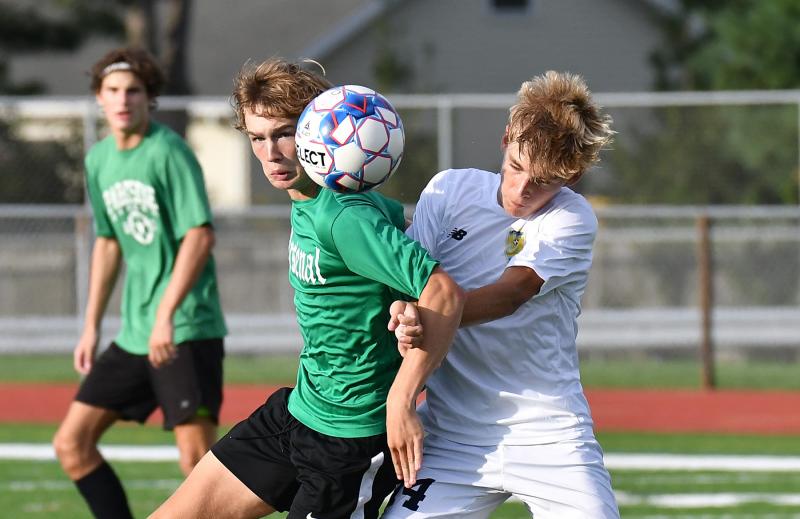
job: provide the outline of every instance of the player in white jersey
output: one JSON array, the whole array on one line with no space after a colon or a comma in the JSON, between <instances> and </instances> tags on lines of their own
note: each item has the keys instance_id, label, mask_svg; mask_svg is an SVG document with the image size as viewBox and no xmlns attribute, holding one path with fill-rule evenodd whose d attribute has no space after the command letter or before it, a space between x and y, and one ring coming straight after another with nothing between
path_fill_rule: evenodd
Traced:
<instances>
[{"instance_id":1,"label":"player in white jersey","mask_svg":"<svg viewBox=\"0 0 800 519\"><path fill-rule=\"evenodd\" d=\"M600 112L581 77L552 71L522 84L502 139L504 154L500 175L476 169L447 170L436 175L421 194L408 234L422 243L462 287L469 291L460 327L448 356L427 383L427 398L420 411L426 430L422 469L413 488L398 487L383 518L488 518L493 510L513 495L524 503L535 519L593 519L620 518L580 380L576 345L577 321L590 267L597 220L588 202L570 187L599 159L599 151L611 141L610 117ZM403 312L389 326L408 326L406 341L418 326L403 302L394 304L394 313Z\"/></svg>"}]
</instances>

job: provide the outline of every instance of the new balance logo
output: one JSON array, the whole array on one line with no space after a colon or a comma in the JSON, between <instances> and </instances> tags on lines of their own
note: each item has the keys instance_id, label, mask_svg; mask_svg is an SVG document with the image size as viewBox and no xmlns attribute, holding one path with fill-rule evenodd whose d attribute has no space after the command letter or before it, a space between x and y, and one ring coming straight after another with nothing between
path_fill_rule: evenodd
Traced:
<instances>
[{"instance_id":1,"label":"new balance logo","mask_svg":"<svg viewBox=\"0 0 800 519\"><path fill-rule=\"evenodd\" d=\"M448 234L448 237L452 238L456 240L460 241L467 235L467 231L463 229L455 228Z\"/></svg>"}]
</instances>

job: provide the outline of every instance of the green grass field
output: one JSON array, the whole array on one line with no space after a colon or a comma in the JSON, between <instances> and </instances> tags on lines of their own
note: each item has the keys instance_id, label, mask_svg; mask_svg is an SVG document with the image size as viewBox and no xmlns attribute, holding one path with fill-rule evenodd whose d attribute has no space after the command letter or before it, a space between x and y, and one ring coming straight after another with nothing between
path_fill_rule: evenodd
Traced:
<instances>
[{"instance_id":1,"label":"green grass field","mask_svg":"<svg viewBox=\"0 0 800 519\"><path fill-rule=\"evenodd\" d=\"M700 364L691 360L662 361L642 360L622 360L612 361L586 360L581 362L582 381L587 388L698 388L700 384ZM791 363L750 361L746 362L718 362L716 373L719 387L723 389L755 389L800 390L800 379L797 365ZM77 376L72 369L71 355L3 355L0 364L0 382L76 382ZM270 384L293 382L298 359L294 356L257 356L229 355L225 361L225 383Z\"/></svg>"},{"instance_id":2,"label":"green grass field","mask_svg":"<svg viewBox=\"0 0 800 519\"><path fill-rule=\"evenodd\" d=\"M614 487L619 497L622 518L630 519L800 519L800 472L787 472L748 470L746 466L740 470L724 471L719 470L611 469ZM61 472L55 461L22 461L0 460L0 517L55 517L68 519L87 517L86 508L72 485ZM747 455L800 456L800 438L791 436L631 433L600 433L599 438L607 454L639 453L706 455ZM697 388L699 384L698 364L694 362L675 362L659 363L643 361L591 362L582 363L583 380L586 387L627 388ZM179 485L182 476L173 462L116 462L112 463L122 478L137 517L145 517ZM730 364L718 365L717 375L721 388L798 390L800 385L796 366L789 364ZM0 382L75 382L69 356L54 356L7 356L0 363ZM226 360L227 383L261 383L278 384L292 381L297 361L291 357L231 357ZM108 445L170 445L173 437L156 427L121 424L110 430L102 442ZM55 425L1 424L0 443L48 443L55 429ZM521 503L507 503L492 515L492 519L529 518Z\"/></svg>"},{"instance_id":3,"label":"green grass field","mask_svg":"<svg viewBox=\"0 0 800 519\"><path fill-rule=\"evenodd\" d=\"M620 506L622 517L631 519L704 518L800 518L800 473L748 471L624 470L611 470L615 491L624 496L627 503ZM55 461L0 461L0 517L57 517L66 519L87 517L84 505L72 485L64 477ZM800 442L794 437L725 436L612 433L599 436L607 452L637 452L684 453L800 455ZM182 476L174 462L113 462L125 485L137 517L145 517L179 485ZM103 444L165 445L171 437L156 427L148 426L121 425L109 432ZM0 442L46 442L51 436L56 426L42 425L11 424L0 427ZM663 506L657 503L669 502L670 496L715 495L738 496L749 501L735 506L691 507ZM493 515L492 519L528 518L522 505L508 502ZM795 496L795 504L774 504L782 496Z\"/></svg>"}]
</instances>

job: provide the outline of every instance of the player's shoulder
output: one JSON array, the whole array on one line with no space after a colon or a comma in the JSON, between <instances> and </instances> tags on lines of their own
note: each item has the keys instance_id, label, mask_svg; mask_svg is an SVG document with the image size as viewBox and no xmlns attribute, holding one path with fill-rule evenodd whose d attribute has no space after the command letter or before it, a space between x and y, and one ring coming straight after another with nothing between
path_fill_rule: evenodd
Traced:
<instances>
[{"instance_id":1,"label":"player's shoulder","mask_svg":"<svg viewBox=\"0 0 800 519\"><path fill-rule=\"evenodd\" d=\"M392 221L396 226L400 222L404 222L404 209L402 204L398 201L375 191L362 192L358 193L338 193L330 191L331 196L335 201L336 207L333 209L340 213L347 209L348 214L361 217L376 217L380 218L384 217ZM322 189L323 193L330 190Z\"/></svg>"},{"instance_id":2,"label":"player's shoulder","mask_svg":"<svg viewBox=\"0 0 800 519\"><path fill-rule=\"evenodd\" d=\"M343 207L373 207L379 209L389 208L394 209L398 208L402 209L402 204L396 200L386 196L378 192L373 191L354 193L336 193L323 188L322 192L330 192L332 197L339 206Z\"/></svg>"},{"instance_id":3,"label":"player's shoulder","mask_svg":"<svg viewBox=\"0 0 800 519\"><path fill-rule=\"evenodd\" d=\"M189 148L184 138L171 128L163 124L151 120L146 136L146 138L152 143L167 149L171 149L188 150Z\"/></svg>"},{"instance_id":4,"label":"player's shoulder","mask_svg":"<svg viewBox=\"0 0 800 519\"><path fill-rule=\"evenodd\" d=\"M109 135L92 145L86 155L85 160L87 168L91 168L100 164L108 156L115 151L116 145L112 135Z\"/></svg>"},{"instance_id":5,"label":"player's shoulder","mask_svg":"<svg viewBox=\"0 0 800 519\"><path fill-rule=\"evenodd\" d=\"M464 169L450 169L439 172L431 179L423 191L422 197L430 203L437 203L451 206L473 202L484 197L486 192L496 190L499 183L499 175L494 173L474 168L466 168Z\"/></svg>"},{"instance_id":6,"label":"player's shoulder","mask_svg":"<svg viewBox=\"0 0 800 519\"><path fill-rule=\"evenodd\" d=\"M498 174L475 168L463 168L459 169L449 169L441 171L432 178L429 184L433 186L447 186L451 188L460 188L466 190L472 190L477 186L490 183L497 178Z\"/></svg>"},{"instance_id":7,"label":"player's shoulder","mask_svg":"<svg viewBox=\"0 0 800 519\"><path fill-rule=\"evenodd\" d=\"M582 195L564 186L551 202L549 208L546 212L550 219L564 220L568 220L574 223L581 223L586 226L593 228L597 228L597 219L594 211L588 200Z\"/></svg>"}]
</instances>

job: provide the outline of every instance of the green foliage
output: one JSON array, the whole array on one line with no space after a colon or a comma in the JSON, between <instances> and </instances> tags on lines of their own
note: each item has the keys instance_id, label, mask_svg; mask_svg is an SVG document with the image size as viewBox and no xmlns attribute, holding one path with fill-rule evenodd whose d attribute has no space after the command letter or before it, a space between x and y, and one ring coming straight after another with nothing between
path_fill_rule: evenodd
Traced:
<instances>
[{"instance_id":1,"label":"green foliage","mask_svg":"<svg viewBox=\"0 0 800 519\"><path fill-rule=\"evenodd\" d=\"M612 201L630 203L737 204L798 204L797 135L798 115L796 106L727 106L722 108L709 107L670 109L658 112L656 130L638 125L630 129L631 139L621 134L617 140L616 151L611 158L616 176L613 190L608 194ZM795 0L683 0L677 13L662 16L663 46L652 55L652 62L656 70L656 88L666 90L744 90L797 88L800 80L800 4Z\"/></svg>"},{"instance_id":2,"label":"green foliage","mask_svg":"<svg viewBox=\"0 0 800 519\"><path fill-rule=\"evenodd\" d=\"M667 107L653 113L657 123L644 127L636 126L621 132L616 140L613 152L605 159L614 173L613 182L595 187L593 191L617 202L648 204L789 204L797 203L797 108L784 106Z\"/></svg>"},{"instance_id":3,"label":"green foliage","mask_svg":"<svg viewBox=\"0 0 800 519\"><path fill-rule=\"evenodd\" d=\"M693 76L698 87L713 89L783 89L796 88L800 77L800 4L795 0L751 0L726 3L717 8L704 10L707 23L707 34L704 44L687 57L686 66Z\"/></svg>"},{"instance_id":4,"label":"green foliage","mask_svg":"<svg viewBox=\"0 0 800 519\"><path fill-rule=\"evenodd\" d=\"M0 120L0 169L3 173L0 182L0 203L24 204L29 203L81 203L83 199L83 191L81 177L83 168L82 159L82 140L78 128L74 128L72 139L65 142L53 140L34 141L17 137L13 127Z\"/></svg>"},{"instance_id":5,"label":"green foliage","mask_svg":"<svg viewBox=\"0 0 800 519\"><path fill-rule=\"evenodd\" d=\"M47 51L73 51L94 34L119 35L124 28L112 2L97 0L42 0L23 6L6 3L0 4L0 94L13 95L29 95L45 93L42 84L36 80L19 83L12 82L9 76L9 55ZM73 133L76 137L66 142L55 140L37 141L19 138L16 123L0 121L0 203L80 203L83 198L81 179L82 171L82 140L77 127Z\"/></svg>"},{"instance_id":6,"label":"green foliage","mask_svg":"<svg viewBox=\"0 0 800 519\"><path fill-rule=\"evenodd\" d=\"M8 53L30 53L50 50L63 51L71 51L76 49L93 34L122 35L123 25L112 3L99 0L41 0L26 6L4 3L0 5L0 52L0 89L0 93L18 95L43 93L42 84L35 82L12 84L8 76Z\"/></svg>"},{"instance_id":7,"label":"green foliage","mask_svg":"<svg viewBox=\"0 0 800 519\"><path fill-rule=\"evenodd\" d=\"M392 31L398 28L390 26L389 22L385 20L378 20L374 27L377 43L376 53L372 64L377 90L383 93L399 91L410 84L414 76L412 67L403 59L395 48L397 34Z\"/></svg>"}]
</instances>

